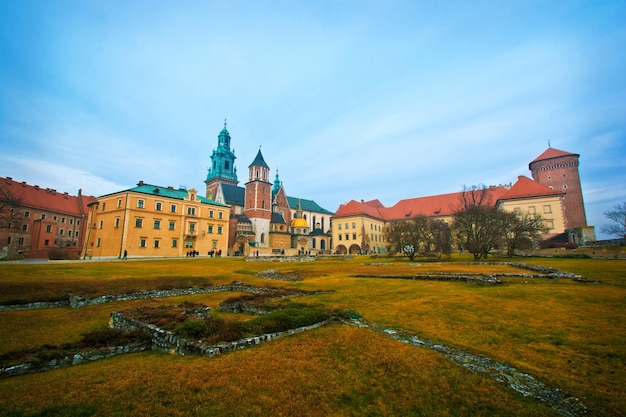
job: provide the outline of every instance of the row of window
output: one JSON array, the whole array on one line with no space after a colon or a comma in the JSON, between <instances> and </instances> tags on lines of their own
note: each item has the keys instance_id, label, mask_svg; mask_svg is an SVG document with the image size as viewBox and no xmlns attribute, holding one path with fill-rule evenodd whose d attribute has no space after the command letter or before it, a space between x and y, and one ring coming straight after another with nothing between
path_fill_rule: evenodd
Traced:
<instances>
[{"instance_id":1,"label":"row of window","mask_svg":"<svg viewBox=\"0 0 626 417\"><path fill-rule=\"evenodd\" d=\"M349 223L346 222L345 224L345 228L346 230L349 229ZM356 222L352 222L352 228L355 229L356 229ZM338 223L338 229L341 230L342 230L342 224L340 223Z\"/></svg>"},{"instance_id":2,"label":"row of window","mask_svg":"<svg viewBox=\"0 0 626 417\"><path fill-rule=\"evenodd\" d=\"M223 233L223 225L218 225L216 229L214 225L208 225L207 229L207 233L213 234L215 229L218 235ZM138 216L135 220L135 228L142 228L144 219ZM161 219L153 219L153 229L161 229ZM193 222L189 222L189 232L196 232L197 223ZM168 230L176 230L176 221L169 221ZM119 218L116 218L115 223L115 227L119 227ZM103 227L103 221L100 221L100 229L104 228Z\"/></svg>"},{"instance_id":3,"label":"row of window","mask_svg":"<svg viewBox=\"0 0 626 417\"><path fill-rule=\"evenodd\" d=\"M68 230L66 235L71 237L73 235L76 237L80 236L79 235L79 231L76 231ZM26 233L29 229L29 225L27 224L22 224L21 227L21 231ZM46 227L45 232L47 233L51 233L52 231L52 225L48 224ZM65 230L60 228L58 234L62 236L63 235L65 234ZM11 222L10 221L7 225L9 229L13 229L13 223Z\"/></svg>"},{"instance_id":4,"label":"row of window","mask_svg":"<svg viewBox=\"0 0 626 417\"><path fill-rule=\"evenodd\" d=\"M30 218L31 214L30 210L25 210L23 214L25 219L26 218ZM47 218L47 214L45 213L41 213L39 218L43 220ZM66 222L66 218L64 217L60 217L60 221L61 223L65 223ZM59 218L57 215L53 215L53 220L58 222ZM72 225L74 224L74 219L70 218L68 221L69 224ZM15 215L15 209L11 209L11 215ZM76 225L79 226L80 224L80 220L76 220Z\"/></svg>"},{"instance_id":5,"label":"row of window","mask_svg":"<svg viewBox=\"0 0 626 417\"><path fill-rule=\"evenodd\" d=\"M142 199L137 199L137 208L143 209L146 208L146 201ZM187 215L196 216L196 207L187 207ZM177 213L178 205L171 202L169 210L170 213ZM155 211L163 211L163 203L158 201L155 204ZM209 210L208 217L213 219L215 216L215 210ZM217 218L222 220L223 216L223 212L218 210L217 213ZM122 199L120 198L117 202L117 208L122 208ZM106 202L103 202L102 205L101 210L104 211L106 210Z\"/></svg>"},{"instance_id":6,"label":"row of window","mask_svg":"<svg viewBox=\"0 0 626 417\"><path fill-rule=\"evenodd\" d=\"M343 240L342 237L345 236L345 240L350 240L350 235L351 234L347 233L344 235L340 234L339 233L338 238L340 241ZM355 233L352 234L352 239L355 240L357 239L357 234Z\"/></svg>"},{"instance_id":7,"label":"row of window","mask_svg":"<svg viewBox=\"0 0 626 417\"><path fill-rule=\"evenodd\" d=\"M550 214L552 213L552 209L551 205L544 205L543 208L543 213L546 214ZM535 206L529 206L528 209L528 214L532 215L537 214L537 211ZM514 207L514 212L520 215L522 211L520 207Z\"/></svg>"},{"instance_id":8,"label":"row of window","mask_svg":"<svg viewBox=\"0 0 626 417\"><path fill-rule=\"evenodd\" d=\"M148 248L148 238L143 237L139 239L139 248ZM152 248L160 248L162 239L156 238L152 240ZM193 248L193 240L185 240L185 248ZM178 239L174 238L171 241L171 248L178 248ZM217 249L217 240L213 240L211 243L211 249ZM102 243L102 238L97 238L96 243L96 247L101 247Z\"/></svg>"}]
</instances>

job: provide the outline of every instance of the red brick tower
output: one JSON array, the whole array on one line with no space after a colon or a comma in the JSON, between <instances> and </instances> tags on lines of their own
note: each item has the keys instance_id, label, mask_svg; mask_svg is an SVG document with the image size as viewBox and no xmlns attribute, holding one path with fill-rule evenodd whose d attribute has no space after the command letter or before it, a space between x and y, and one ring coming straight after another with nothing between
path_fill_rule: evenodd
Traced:
<instances>
[{"instance_id":1,"label":"red brick tower","mask_svg":"<svg viewBox=\"0 0 626 417\"><path fill-rule=\"evenodd\" d=\"M267 247L269 244L270 221L272 213L271 201L272 193L272 184L269 180L269 168L264 160L260 148L254 160L249 166L249 179L245 186L245 199L244 214L253 224L253 231L256 237L256 245L262 247Z\"/></svg>"},{"instance_id":2,"label":"red brick tower","mask_svg":"<svg viewBox=\"0 0 626 417\"><path fill-rule=\"evenodd\" d=\"M552 189L565 192L564 201L566 228L569 229L586 226L587 224L579 172L578 168L580 155L564 151L549 147L549 148L536 158L529 165L529 169L535 181Z\"/></svg>"}]
</instances>

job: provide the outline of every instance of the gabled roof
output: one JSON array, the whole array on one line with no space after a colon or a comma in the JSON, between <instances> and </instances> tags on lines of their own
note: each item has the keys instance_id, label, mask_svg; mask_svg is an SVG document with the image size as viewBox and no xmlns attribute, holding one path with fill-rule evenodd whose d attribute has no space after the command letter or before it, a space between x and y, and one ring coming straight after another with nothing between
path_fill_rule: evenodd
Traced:
<instances>
[{"instance_id":1,"label":"gabled roof","mask_svg":"<svg viewBox=\"0 0 626 417\"><path fill-rule=\"evenodd\" d=\"M315 201L299 198L287 196L288 201L290 209L296 210L300 201L300 206L303 211L317 212L327 214L334 214L318 205Z\"/></svg>"},{"instance_id":2,"label":"gabled roof","mask_svg":"<svg viewBox=\"0 0 626 417\"><path fill-rule=\"evenodd\" d=\"M96 197L82 195L81 191L78 192L78 196L73 196L66 193L60 193L53 189L45 188L40 188L38 185L32 186L24 182L16 182L10 177L4 178L0 177L0 200L8 198L14 201L19 206L75 216L80 216L88 212L88 204L97 201Z\"/></svg>"},{"instance_id":3,"label":"gabled roof","mask_svg":"<svg viewBox=\"0 0 626 417\"><path fill-rule=\"evenodd\" d=\"M264 167L268 169L269 169L269 167L264 160L260 148L255 158L249 166L249 167L258 166Z\"/></svg>"},{"instance_id":4,"label":"gabled roof","mask_svg":"<svg viewBox=\"0 0 626 417\"><path fill-rule=\"evenodd\" d=\"M579 157L580 155L549 147L547 150L546 150L532 161L531 164L535 162L549 159L561 157L566 156L575 156Z\"/></svg>"},{"instance_id":5,"label":"gabled roof","mask_svg":"<svg viewBox=\"0 0 626 417\"><path fill-rule=\"evenodd\" d=\"M519 176L517 182L502 196L498 199L499 201L543 196L556 195L561 195L565 193L559 191L553 190L528 178L524 176Z\"/></svg>"},{"instance_id":6,"label":"gabled roof","mask_svg":"<svg viewBox=\"0 0 626 417\"><path fill-rule=\"evenodd\" d=\"M244 206L245 200L245 188L234 185L229 184L221 183L221 187L226 204L240 206Z\"/></svg>"},{"instance_id":7,"label":"gabled roof","mask_svg":"<svg viewBox=\"0 0 626 417\"><path fill-rule=\"evenodd\" d=\"M380 219L385 219L379 208L375 207L364 202L358 202L354 200L350 200L349 202L340 205L340 206L332 217L334 218L343 217L347 217L355 215L366 215L370 217Z\"/></svg>"}]
</instances>

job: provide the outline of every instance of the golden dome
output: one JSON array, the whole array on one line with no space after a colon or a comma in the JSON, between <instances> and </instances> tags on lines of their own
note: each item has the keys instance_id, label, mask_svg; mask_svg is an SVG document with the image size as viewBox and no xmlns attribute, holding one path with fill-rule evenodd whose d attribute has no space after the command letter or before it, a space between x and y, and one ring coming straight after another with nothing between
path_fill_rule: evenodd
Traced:
<instances>
[{"instance_id":1,"label":"golden dome","mask_svg":"<svg viewBox=\"0 0 626 417\"><path fill-rule=\"evenodd\" d=\"M307 221L303 218L299 218L297 217L293 219L292 220L290 226L290 227L295 228L307 228L307 230L309 226Z\"/></svg>"}]
</instances>

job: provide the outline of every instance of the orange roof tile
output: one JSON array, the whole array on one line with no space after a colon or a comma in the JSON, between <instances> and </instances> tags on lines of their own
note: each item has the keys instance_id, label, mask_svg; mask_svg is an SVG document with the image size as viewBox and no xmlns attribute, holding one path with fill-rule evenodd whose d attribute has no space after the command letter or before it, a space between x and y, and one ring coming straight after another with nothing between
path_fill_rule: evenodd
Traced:
<instances>
[{"instance_id":1,"label":"orange roof tile","mask_svg":"<svg viewBox=\"0 0 626 417\"><path fill-rule=\"evenodd\" d=\"M1 198L8 197L17 201L20 206L75 216L79 216L88 213L88 204L98 200L92 196L84 196L79 192L79 196L72 196L67 193L60 193L52 189L46 189L29 185L25 182L16 182L11 177L4 178L0 177L0 188L2 192Z\"/></svg>"},{"instance_id":2,"label":"orange roof tile","mask_svg":"<svg viewBox=\"0 0 626 417\"><path fill-rule=\"evenodd\" d=\"M369 204L370 202L367 203L363 202L358 202L354 200L350 200L348 203L342 204L340 206L332 217L333 218L342 217L346 217L354 215L366 215L375 218L383 218L378 208ZM381 203L379 207L383 207Z\"/></svg>"},{"instance_id":3,"label":"orange roof tile","mask_svg":"<svg viewBox=\"0 0 626 417\"><path fill-rule=\"evenodd\" d=\"M580 155L572 153L549 147L549 148L540 155L534 159L531 163L539 161L544 160L560 157L564 156L568 156L572 155L576 156L580 156Z\"/></svg>"},{"instance_id":4,"label":"orange roof tile","mask_svg":"<svg viewBox=\"0 0 626 417\"><path fill-rule=\"evenodd\" d=\"M553 190L528 178L524 176L519 176L517 182L502 196L497 200L506 200L551 195L560 195L565 193L559 191Z\"/></svg>"},{"instance_id":5,"label":"orange roof tile","mask_svg":"<svg viewBox=\"0 0 626 417\"><path fill-rule=\"evenodd\" d=\"M340 206L333 217L334 218L345 217L359 215L364 215L383 220L397 220L415 217L419 215L431 216L451 216L459 205L462 192L452 193L401 200L393 206L389 207L385 207L377 200L373 200L369 202L357 202L354 200ZM508 188L501 186L492 186L487 189L487 199L491 204L495 205L498 200L507 193Z\"/></svg>"}]
</instances>

